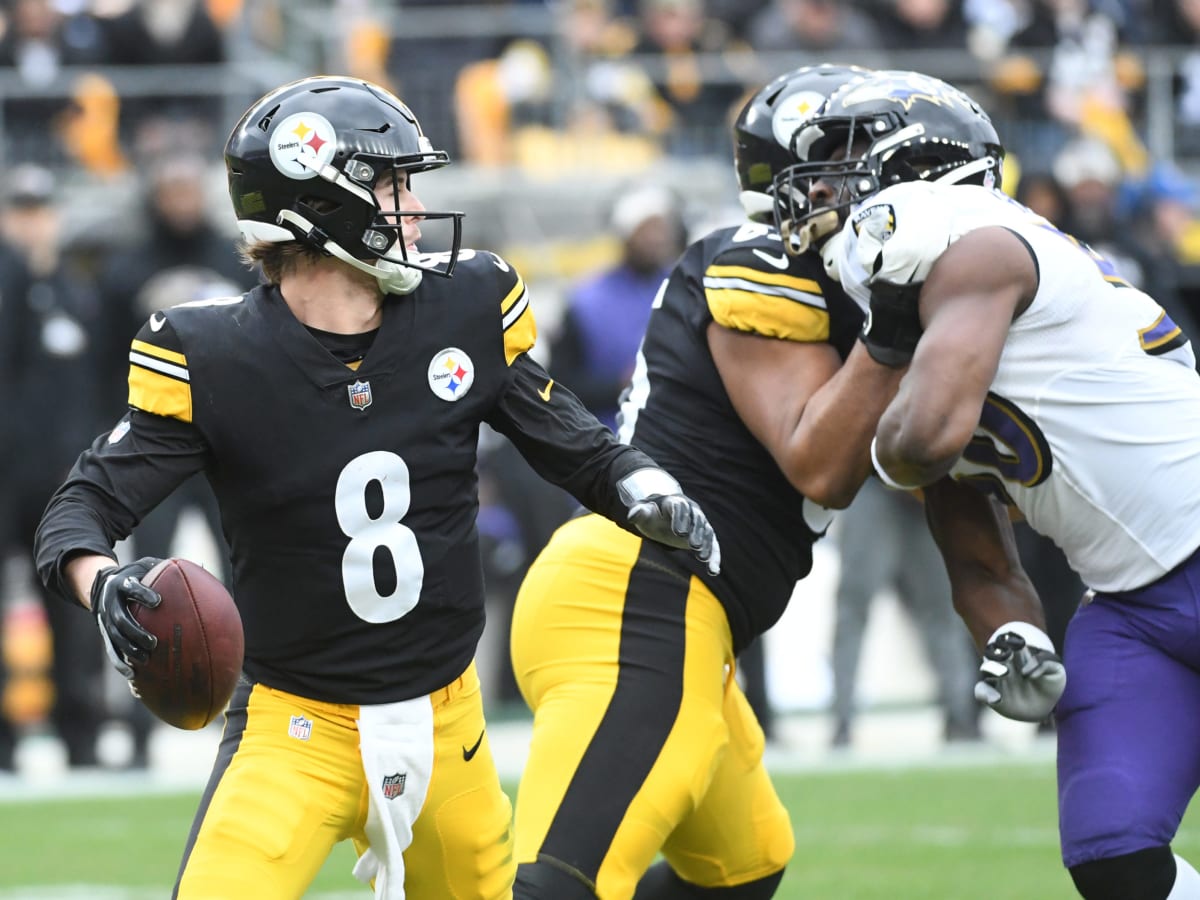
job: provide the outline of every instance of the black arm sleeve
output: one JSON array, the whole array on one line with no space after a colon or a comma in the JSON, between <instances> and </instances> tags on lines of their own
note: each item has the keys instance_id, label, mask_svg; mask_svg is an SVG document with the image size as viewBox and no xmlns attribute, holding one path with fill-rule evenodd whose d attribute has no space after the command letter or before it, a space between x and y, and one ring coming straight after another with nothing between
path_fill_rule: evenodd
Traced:
<instances>
[{"instance_id":1,"label":"black arm sleeve","mask_svg":"<svg viewBox=\"0 0 1200 900\"><path fill-rule=\"evenodd\" d=\"M128 536L141 519L187 478L204 467L208 454L206 442L193 425L132 409L110 434L122 434L128 420L128 432L113 442L108 434L101 435L77 460L65 483L52 495L35 535L35 557L39 576L50 591L74 602L74 594L63 578L63 565L73 556L92 553L111 556L114 544Z\"/></svg>"},{"instance_id":2,"label":"black arm sleeve","mask_svg":"<svg viewBox=\"0 0 1200 900\"><path fill-rule=\"evenodd\" d=\"M493 428L507 437L542 478L567 490L583 505L628 529L626 508L619 497L616 485L626 475L638 469L658 466L645 453L617 441L610 430L596 419L568 389L556 383L550 389L548 399L542 393L551 379L543 367L526 354L521 354L512 364L512 378L498 405L487 420Z\"/></svg>"}]
</instances>

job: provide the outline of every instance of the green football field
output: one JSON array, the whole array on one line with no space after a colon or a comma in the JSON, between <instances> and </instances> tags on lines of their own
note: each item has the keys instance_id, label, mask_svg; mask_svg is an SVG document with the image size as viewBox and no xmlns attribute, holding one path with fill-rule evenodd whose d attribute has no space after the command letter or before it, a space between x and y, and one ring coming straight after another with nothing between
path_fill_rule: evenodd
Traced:
<instances>
[{"instance_id":1,"label":"green football field","mask_svg":"<svg viewBox=\"0 0 1200 900\"><path fill-rule=\"evenodd\" d=\"M1049 763L1021 765L826 771L776 776L779 789L791 812L798 847L778 897L797 900L973 900L984 895L991 900L1070 900L1076 896L1057 856L1053 771ZM156 900L167 897L196 798L192 795L152 795L124 798L0 802L0 900ZM329 861L308 896L327 900L371 896L349 874L354 859L349 845L341 845ZM1175 847L1200 858L1200 824L1186 824Z\"/></svg>"}]
</instances>

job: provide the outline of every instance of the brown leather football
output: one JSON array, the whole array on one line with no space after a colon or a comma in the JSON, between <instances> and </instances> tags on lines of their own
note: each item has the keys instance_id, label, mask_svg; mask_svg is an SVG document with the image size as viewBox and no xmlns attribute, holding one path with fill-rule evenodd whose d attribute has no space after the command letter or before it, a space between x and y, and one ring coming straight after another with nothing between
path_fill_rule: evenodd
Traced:
<instances>
[{"instance_id":1,"label":"brown leather football","mask_svg":"<svg viewBox=\"0 0 1200 900\"><path fill-rule=\"evenodd\" d=\"M142 702L158 717L172 726L187 730L201 729L223 712L239 679L244 653L244 637L240 616L230 593L218 578L190 560L170 557L153 568L141 581L162 596L162 603L153 609L133 602L129 607L138 622L159 640L147 663L136 666L132 685Z\"/></svg>"}]
</instances>

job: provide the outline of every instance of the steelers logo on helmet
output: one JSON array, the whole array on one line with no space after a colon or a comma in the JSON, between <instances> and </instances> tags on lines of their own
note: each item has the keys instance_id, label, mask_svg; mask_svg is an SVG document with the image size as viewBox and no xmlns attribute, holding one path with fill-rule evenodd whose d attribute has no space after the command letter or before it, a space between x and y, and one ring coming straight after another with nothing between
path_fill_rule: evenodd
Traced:
<instances>
[{"instance_id":1,"label":"steelers logo on helmet","mask_svg":"<svg viewBox=\"0 0 1200 900\"><path fill-rule=\"evenodd\" d=\"M428 369L428 383L433 393L440 398L449 402L459 401L469 390L474 380L474 366L469 356L460 349L452 347L442 350L433 357Z\"/></svg>"},{"instance_id":2,"label":"steelers logo on helmet","mask_svg":"<svg viewBox=\"0 0 1200 900\"><path fill-rule=\"evenodd\" d=\"M826 98L823 94L815 91L800 91L779 101L772 116L772 130L776 140L782 147L790 147L791 138L797 129L815 114Z\"/></svg>"},{"instance_id":3,"label":"steelers logo on helmet","mask_svg":"<svg viewBox=\"0 0 1200 900\"><path fill-rule=\"evenodd\" d=\"M316 176L320 170L332 160L338 144L336 131L328 119L316 113L301 112L287 116L274 127L269 139L270 157L276 168L286 176L300 180L308 179Z\"/></svg>"}]
</instances>

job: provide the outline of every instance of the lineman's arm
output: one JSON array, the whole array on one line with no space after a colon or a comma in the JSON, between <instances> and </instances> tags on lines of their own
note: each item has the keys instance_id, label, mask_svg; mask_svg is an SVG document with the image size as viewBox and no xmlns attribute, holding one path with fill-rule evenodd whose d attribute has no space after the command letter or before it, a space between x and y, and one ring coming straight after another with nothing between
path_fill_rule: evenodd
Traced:
<instances>
[{"instance_id":1,"label":"lineman's arm","mask_svg":"<svg viewBox=\"0 0 1200 900\"><path fill-rule=\"evenodd\" d=\"M966 234L945 250L931 269L920 294L920 312L924 331L897 395L879 421L875 450L879 464L893 482L914 487L930 484L948 473L969 441L978 421L988 390L996 374L1002 350L1013 319L1027 308L1038 288L1038 273L1030 248L1020 237L1004 227L985 227Z\"/></svg>"},{"instance_id":2,"label":"lineman's arm","mask_svg":"<svg viewBox=\"0 0 1200 900\"><path fill-rule=\"evenodd\" d=\"M828 343L781 340L730 329L712 322L708 327L708 341L712 356L735 410L751 433L768 450L792 485L806 497L830 509L847 506L871 470L869 445L880 416L895 392L903 370L875 363L862 342L858 341L843 366L835 348Z\"/></svg>"},{"instance_id":3,"label":"lineman's arm","mask_svg":"<svg viewBox=\"0 0 1200 900\"><path fill-rule=\"evenodd\" d=\"M1061 661L1044 629L1044 615L1040 601L1019 560L1011 525L1005 511L994 499L972 488L944 478L924 489L928 524L942 554L950 580L954 605L983 655L974 696L1009 718L1036 723L1049 715L1065 688L1066 674Z\"/></svg>"},{"instance_id":4,"label":"lineman's arm","mask_svg":"<svg viewBox=\"0 0 1200 900\"><path fill-rule=\"evenodd\" d=\"M1000 503L982 492L947 477L924 488L926 516L930 530L941 552L950 581L955 608L967 626L978 648L982 650L995 630L1006 623L1021 619L1043 628L1044 616L1040 601L1032 584L1021 565L1007 511Z\"/></svg>"}]
</instances>

